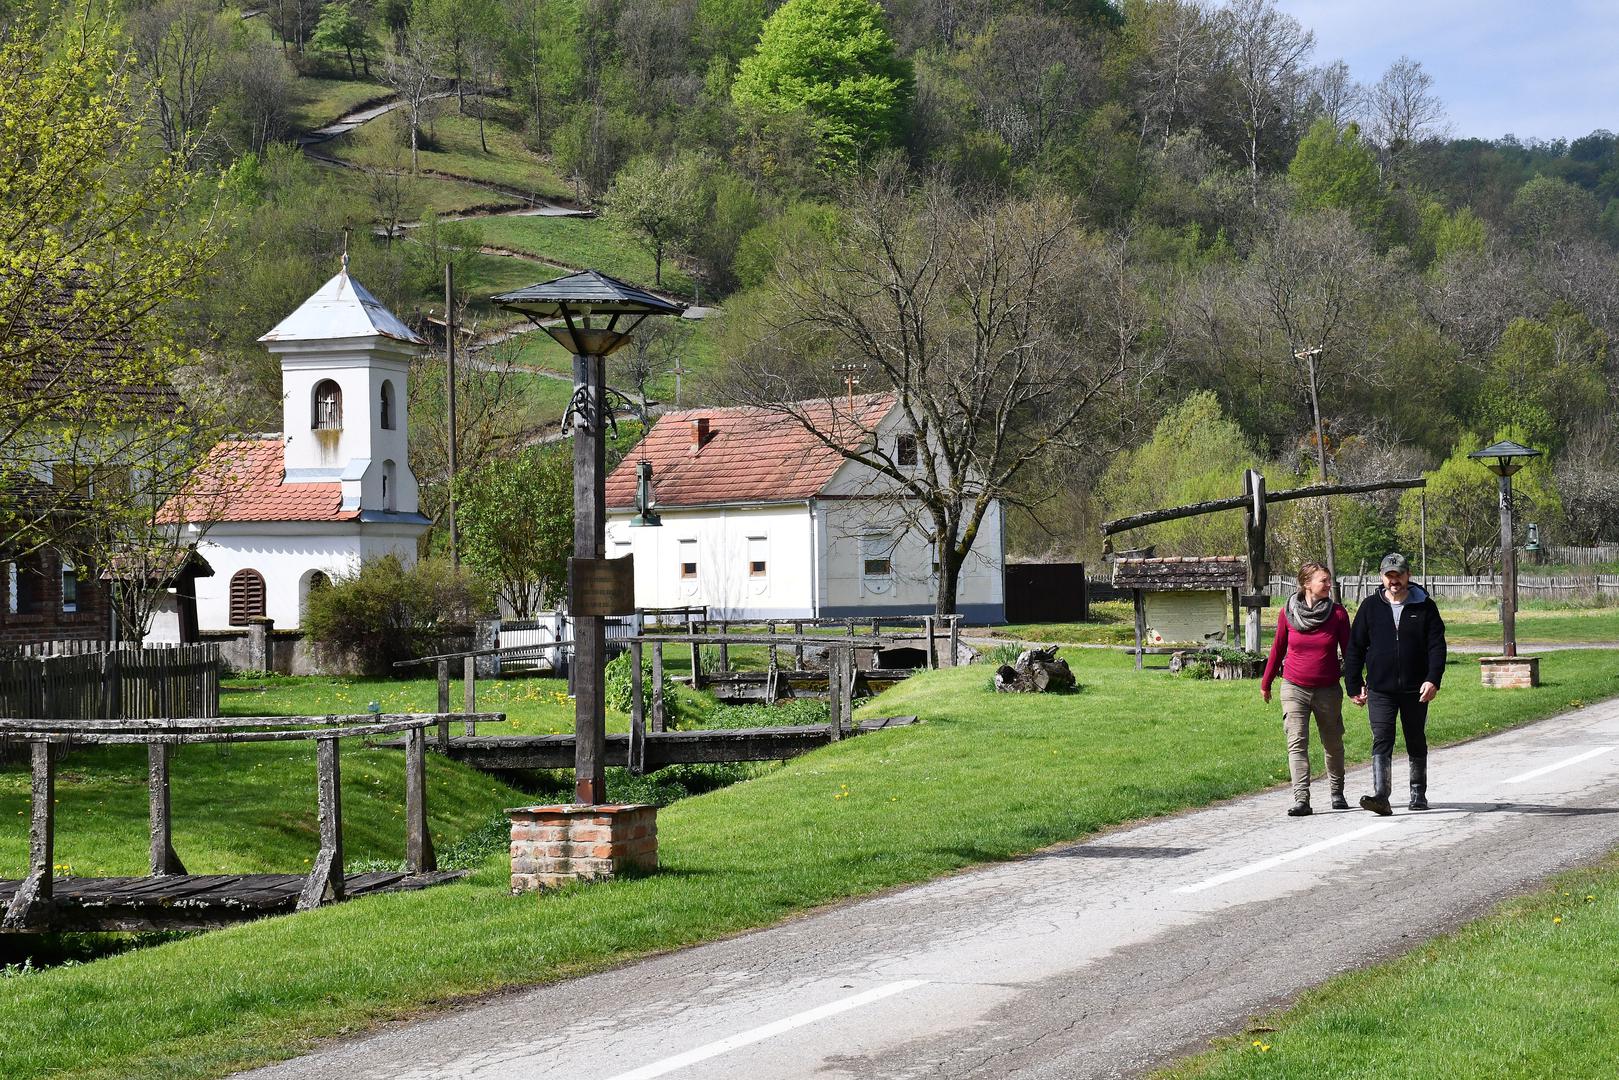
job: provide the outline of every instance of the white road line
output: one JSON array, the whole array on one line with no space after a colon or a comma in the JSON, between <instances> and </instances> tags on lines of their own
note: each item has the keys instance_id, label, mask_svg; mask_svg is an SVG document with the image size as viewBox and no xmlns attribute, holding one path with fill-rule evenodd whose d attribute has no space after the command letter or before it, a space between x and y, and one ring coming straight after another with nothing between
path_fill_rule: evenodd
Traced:
<instances>
[{"instance_id":1,"label":"white road line","mask_svg":"<svg viewBox=\"0 0 1619 1080\"><path fill-rule=\"evenodd\" d=\"M1595 748L1562 761L1535 769L1507 779L1503 783L1510 784L1523 783L1558 770L1605 754L1614 750L1615 746L1603 746Z\"/></svg>"},{"instance_id":2,"label":"white road line","mask_svg":"<svg viewBox=\"0 0 1619 1080\"><path fill-rule=\"evenodd\" d=\"M786 1032L924 985L926 980L905 980L887 984L740 1033L615 1076L608 1080L649 1080L741 1047L762 1041Z\"/></svg>"},{"instance_id":3,"label":"white road line","mask_svg":"<svg viewBox=\"0 0 1619 1080\"><path fill-rule=\"evenodd\" d=\"M1178 889L1176 893L1185 894L1195 893L1274 868L1380 831L1392 827L1394 822L1379 822L1339 836L1318 842L1290 852L1268 858Z\"/></svg>"}]
</instances>

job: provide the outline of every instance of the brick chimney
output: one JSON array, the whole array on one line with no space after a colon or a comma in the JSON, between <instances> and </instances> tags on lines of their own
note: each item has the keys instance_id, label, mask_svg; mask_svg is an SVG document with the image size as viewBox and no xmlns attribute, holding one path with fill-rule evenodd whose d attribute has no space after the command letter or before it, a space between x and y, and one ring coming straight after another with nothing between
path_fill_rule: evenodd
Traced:
<instances>
[{"instance_id":1,"label":"brick chimney","mask_svg":"<svg viewBox=\"0 0 1619 1080\"><path fill-rule=\"evenodd\" d=\"M701 416L690 421L691 439L689 451L695 455L710 438L709 419Z\"/></svg>"}]
</instances>

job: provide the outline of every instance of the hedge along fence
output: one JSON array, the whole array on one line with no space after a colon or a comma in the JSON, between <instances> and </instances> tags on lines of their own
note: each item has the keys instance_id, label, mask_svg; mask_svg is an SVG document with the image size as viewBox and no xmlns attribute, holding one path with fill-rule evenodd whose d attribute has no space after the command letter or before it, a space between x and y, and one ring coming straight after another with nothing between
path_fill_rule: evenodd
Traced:
<instances>
[{"instance_id":1,"label":"hedge along fence","mask_svg":"<svg viewBox=\"0 0 1619 1080\"><path fill-rule=\"evenodd\" d=\"M219 716L220 652L215 644L152 647L109 646L98 652L0 660L0 716L58 720L140 719Z\"/></svg>"}]
</instances>

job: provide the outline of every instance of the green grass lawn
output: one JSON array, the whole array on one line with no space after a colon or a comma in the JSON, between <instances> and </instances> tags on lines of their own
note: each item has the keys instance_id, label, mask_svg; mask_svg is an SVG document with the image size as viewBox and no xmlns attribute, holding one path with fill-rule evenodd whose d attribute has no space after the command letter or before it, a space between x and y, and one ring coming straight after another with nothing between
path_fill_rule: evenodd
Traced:
<instances>
[{"instance_id":1,"label":"green grass lawn","mask_svg":"<svg viewBox=\"0 0 1619 1080\"><path fill-rule=\"evenodd\" d=\"M1519 642L1575 643L1619 641L1619 607L1589 607L1562 605L1553 602L1523 601L1515 623ZM1005 625L986 629L989 635L1023 641L1086 644L1132 645L1134 640L1133 607L1128 601L1104 601L1091 604L1091 622ZM1500 643L1501 629L1495 605L1489 601L1445 601L1440 607L1447 626L1447 641L1453 645L1487 645ZM1266 648L1273 634L1278 607L1274 606L1265 613L1262 635Z\"/></svg>"},{"instance_id":2,"label":"green grass lawn","mask_svg":"<svg viewBox=\"0 0 1619 1080\"><path fill-rule=\"evenodd\" d=\"M392 96L395 91L379 81L361 79L336 79L304 76L297 79L294 85L300 98L292 113L295 129L302 131L315 129L334 122L366 103Z\"/></svg>"},{"instance_id":3,"label":"green grass lawn","mask_svg":"<svg viewBox=\"0 0 1619 1080\"><path fill-rule=\"evenodd\" d=\"M0 980L0 1044L8 1048L8 1077L212 1076L298 1052L318 1040L464 996L582 973L646 952L672 948L775 921L793 912L1087 835L1109 825L1197 805L1279 783L1287 774L1278 710L1260 706L1254 684L1185 681L1154 671L1135 673L1124 655L1098 651L1077 658L1080 693L1048 697L993 696L983 666L921 674L865 706L866 714L916 713L928 722L848 740L763 772L757 778L673 804L660 814L663 873L540 896L509 897L505 855L492 855L470 881L416 893L380 897L166 943L86 964ZM1619 676L1608 654L1569 652L1546 657L1542 688L1488 693L1473 679L1455 676L1436 706L1430 732L1437 743L1507 726L1619 693ZM310 768L288 769L281 784L307 817L288 816L285 854L303 858L314 847ZM98 855L103 863L138 866L144 858L144 790L138 770L124 778L131 804L118 826L128 853ZM12 765L1 775L0 819L12 821L25 806L25 776ZM501 788L469 776L478 795L465 820L480 818ZM217 816L229 818L235 789L223 784L206 794ZM182 857L197 849L184 830L202 827L183 807L177 815ZM1369 737L1360 722L1350 724L1349 756L1364 759ZM4 848L10 873L23 864L20 826ZM379 789L394 794L399 766L379 759ZM435 761L435 779L454 767Z\"/></svg>"},{"instance_id":4,"label":"green grass lawn","mask_svg":"<svg viewBox=\"0 0 1619 1080\"><path fill-rule=\"evenodd\" d=\"M528 148L516 126L516 111L490 101L490 116L484 127L490 151L481 148L476 117L460 115L453 97L439 102L440 112L429 133L423 128L427 141L418 153L419 169L448 176L498 184L538 198L572 198L573 188L557 176L546 157ZM390 117L366 125L359 131L326 144L322 148L332 156L363 165L393 169L400 160L395 123ZM403 166L410 167L408 141L404 141Z\"/></svg>"},{"instance_id":5,"label":"green grass lawn","mask_svg":"<svg viewBox=\"0 0 1619 1080\"><path fill-rule=\"evenodd\" d=\"M479 226L485 244L512 250L574 269L592 268L633 283L649 287L654 285L654 263L652 257L631 240L599 219L577 217L510 216L481 220ZM693 286L691 278L667 257L664 262L662 289L690 300Z\"/></svg>"},{"instance_id":6,"label":"green grass lawn","mask_svg":"<svg viewBox=\"0 0 1619 1080\"><path fill-rule=\"evenodd\" d=\"M1619 857L1610 857L1603 865L1564 874L1539 891L1503 904L1497 911L1390 963L1336 978L1303 996L1293 1008L1265 1019L1246 1035L1223 1040L1220 1048L1158 1073L1160 1080L1313 1080L1323 1077L1364 1077L1382 1080L1429 1080L1440 1077L1540 1080L1544 1078L1608 1078L1615 1075L1615 1033L1619 1028L1619 985L1613 961L1613 943L1619 936Z\"/></svg>"}]
</instances>

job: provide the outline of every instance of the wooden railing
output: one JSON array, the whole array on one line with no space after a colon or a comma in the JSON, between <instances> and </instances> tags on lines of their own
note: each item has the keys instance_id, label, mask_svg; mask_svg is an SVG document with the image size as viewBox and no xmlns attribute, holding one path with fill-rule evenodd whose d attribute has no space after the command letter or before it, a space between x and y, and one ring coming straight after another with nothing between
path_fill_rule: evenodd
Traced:
<instances>
[{"instance_id":1,"label":"wooden railing","mask_svg":"<svg viewBox=\"0 0 1619 1080\"><path fill-rule=\"evenodd\" d=\"M315 740L320 847L296 905L303 910L343 899L344 882L338 741L347 737L404 733L406 744L405 805L405 865L411 873L423 873L437 868L429 830L426 801L425 728L444 719L437 714L363 714L320 716L209 717L143 720L69 720L46 718L0 720L0 737L29 744L32 775L28 877L14 895L0 924L11 930L48 922L53 896L56 765L65 746L145 744L148 748L150 868L153 877L186 873L172 845L170 760L174 745ZM476 719L492 722L505 720L504 713L477 714Z\"/></svg>"}]
</instances>

